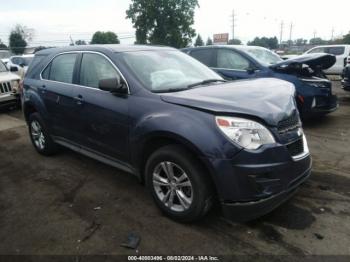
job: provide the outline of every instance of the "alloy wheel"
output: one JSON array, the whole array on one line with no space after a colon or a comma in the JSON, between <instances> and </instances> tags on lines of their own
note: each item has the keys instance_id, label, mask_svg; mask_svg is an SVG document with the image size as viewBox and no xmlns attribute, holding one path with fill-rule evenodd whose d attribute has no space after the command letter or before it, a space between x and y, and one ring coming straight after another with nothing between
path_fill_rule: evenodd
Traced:
<instances>
[{"instance_id":1,"label":"alloy wheel","mask_svg":"<svg viewBox=\"0 0 350 262\"><path fill-rule=\"evenodd\" d=\"M35 120L31 122L31 134L33 141L35 145L39 150L43 150L45 147L45 137L40 124L38 121Z\"/></svg>"},{"instance_id":2,"label":"alloy wheel","mask_svg":"<svg viewBox=\"0 0 350 262\"><path fill-rule=\"evenodd\" d=\"M191 182L188 176L184 170L178 165L172 162L165 161L158 164L155 168L153 172L153 186L157 196L162 203L168 208L173 211L178 212L183 212L189 209L193 201L193 190Z\"/></svg>"}]
</instances>

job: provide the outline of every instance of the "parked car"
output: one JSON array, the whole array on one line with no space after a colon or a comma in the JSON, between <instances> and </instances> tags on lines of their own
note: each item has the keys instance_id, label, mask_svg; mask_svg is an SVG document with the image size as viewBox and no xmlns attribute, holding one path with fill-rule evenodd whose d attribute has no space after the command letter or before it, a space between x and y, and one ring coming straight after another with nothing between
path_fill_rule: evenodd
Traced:
<instances>
[{"instance_id":1,"label":"parked car","mask_svg":"<svg viewBox=\"0 0 350 262\"><path fill-rule=\"evenodd\" d=\"M2 61L0 61L0 108L13 106L17 104L19 100L18 91L19 84L20 78L15 74L9 71L8 69ZM12 71L16 71L17 68L12 68Z\"/></svg>"},{"instance_id":2,"label":"parked car","mask_svg":"<svg viewBox=\"0 0 350 262\"><path fill-rule=\"evenodd\" d=\"M156 203L165 214L178 221L192 221L200 218L207 213L215 198L219 199L226 216L239 220L249 220L269 212L292 195L297 187L308 178L312 166L307 143L293 97L295 90L291 83L272 78L247 81L227 82L216 73L194 59L174 49L164 47L108 45L104 46L81 46L44 50L37 53L24 79L24 113L32 143L39 154L50 155L56 152L58 145L64 146L133 174L146 183Z\"/></svg>"},{"instance_id":3,"label":"parked car","mask_svg":"<svg viewBox=\"0 0 350 262\"><path fill-rule=\"evenodd\" d=\"M332 84L321 71L330 67L335 63L335 56L326 54L312 54L300 56L286 60L282 60L278 55L263 47L249 46L211 46L192 48L186 48L181 50L210 67L221 75L226 79L231 80L248 79L266 77L273 77L288 81L296 86L296 99L299 111L303 118L308 118L327 114L336 110L338 106L337 97L332 94Z\"/></svg>"},{"instance_id":4,"label":"parked car","mask_svg":"<svg viewBox=\"0 0 350 262\"><path fill-rule=\"evenodd\" d=\"M325 71L326 74L333 74L340 75L342 72L347 62L347 58L350 54L350 45L328 45L326 46L318 46L311 49L305 52L305 54L324 53L326 53L331 54L336 56L336 63L331 67L326 70Z\"/></svg>"},{"instance_id":5,"label":"parked car","mask_svg":"<svg viewBox=\"0 0 350 262\"><path fill-rule=\"evenodd\" d=\"M343 89L347 91L350 91L350 64L349 64L344 68L342 76L342 81L341 81Z\"/></svg>"},{"instance_id":6,"label":"parked car","mask_svg":"<svg viewBox=\"0 0 350 262\"><path fill-rule=\"evenodd\" d=\"M28 67L32 60L34 56L34 54L25 54L27 55L18 56L14 56L10 57L8 62L7 64L8 68L13 67L17 67L18 69L18 74L23 78L28 68Z\"/></svg>"}]
</instances>

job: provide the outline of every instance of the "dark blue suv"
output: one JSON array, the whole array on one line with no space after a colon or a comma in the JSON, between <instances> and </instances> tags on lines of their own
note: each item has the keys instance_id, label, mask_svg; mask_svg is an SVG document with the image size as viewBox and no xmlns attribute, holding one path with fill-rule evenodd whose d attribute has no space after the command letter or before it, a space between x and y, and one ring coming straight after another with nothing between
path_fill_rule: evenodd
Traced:
<instances>
[{"instance_id":1,"label":"dark blue suv","mask_svg":"<svg viewBox=\"0 0 350 262\"><path fill-rule=\"evenodd\" d=\"M190 221L198 219L206 214L216 199L220 202L226 215L237 220L249 220L267 213L292 195L298 187L310 175L311 161L307 144L293 97L295 91L293 85L287 82L270 78L229 83L203 64L181 52L171 48L161 47L108 45L104 46L84 46L44 50L37 53L26 75L24 82L23 107L25 118L28 124L31 141L38 152L44 155L54 154L61 145L135 175L147 185L156 203L165 214L179 221Z\"/></svg>"},{"instance_id":2,"label":"dark blue suv","mask_svg":"<svg viewBox=\"0 0 350 262\"><path fill-rule=\"evenodd\" d=\"M181 50L190 55L213 69L226 79L231 80L272 77L284 80L290 82L295 85L296 91L296 99L299 111L303 118L307 118L324 115L334 111L338 108L338 104L337 97L332 94L332 84L325 76L322 70L332 67L336 61L335 56L327 54L310 54L297 57L284 61L277 55L266 48L251 46L236 45L232 46L210 46L194 48L188 48Z\"/></svg>"}]
</instances>

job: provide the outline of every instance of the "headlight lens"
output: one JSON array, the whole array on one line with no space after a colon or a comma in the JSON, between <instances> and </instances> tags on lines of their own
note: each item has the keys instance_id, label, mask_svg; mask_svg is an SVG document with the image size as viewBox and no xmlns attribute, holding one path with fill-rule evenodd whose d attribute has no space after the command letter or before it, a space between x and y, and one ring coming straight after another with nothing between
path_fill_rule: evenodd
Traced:
<instances>
[{"instance_id":1,"label":"headlight lens","mask_svg":"<svg viewBox=\"0 0 350 262\"><path fill-rule=\"evenodd\" d=\"M19 80L12 80L11 83L12 90L16 93L17 91L18 93L19 87Z\"/></svg>"},{"instance_id":2,"label":"headlight lens","mask_svg":"<svg viewBox=\"0 0 350 262\"><path fill-rule=\"evenodd\" d=\"M232 117L228 117L216 116L216 123L219 128L230 140L244 148L254 150L265 144L271 144L276 142L270 131L265 127L259 123L251 120L240 118Z\"/></svg>"}]
</instances>

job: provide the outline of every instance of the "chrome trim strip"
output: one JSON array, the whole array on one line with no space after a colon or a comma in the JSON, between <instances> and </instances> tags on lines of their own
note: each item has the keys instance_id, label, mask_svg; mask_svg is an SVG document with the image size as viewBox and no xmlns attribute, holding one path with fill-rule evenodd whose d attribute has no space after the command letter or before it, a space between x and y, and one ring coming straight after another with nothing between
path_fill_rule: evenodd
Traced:
<instances>
[{"instance_id":1,"label":"chrome trim strip","mask_svg":"<svg viewBox=\"0 0 350 262\"><path fill-rule=\"evenodd\" d=\"M45 81L60 83L65 84L87 88L101 91L102 92L106 92L108 91L104 91L98 88L88 87L89 86L80 85L72 83L68 83L51 80L47 79L43 79L42 76L43 71L47 68L54 59L59 56L65 54L81 54L88 53L100 55L108 60L111 64L117 71L126 84L126 85L128 89L128 95L130 95L131 94L129 85L126 79L117 66L113 63L111 59L102 53L94 51L68 51L66 52L62 52L57 54L48 62L40 73L39 76L40 76L40 80Z\"/></svg>"}]
</instances>

